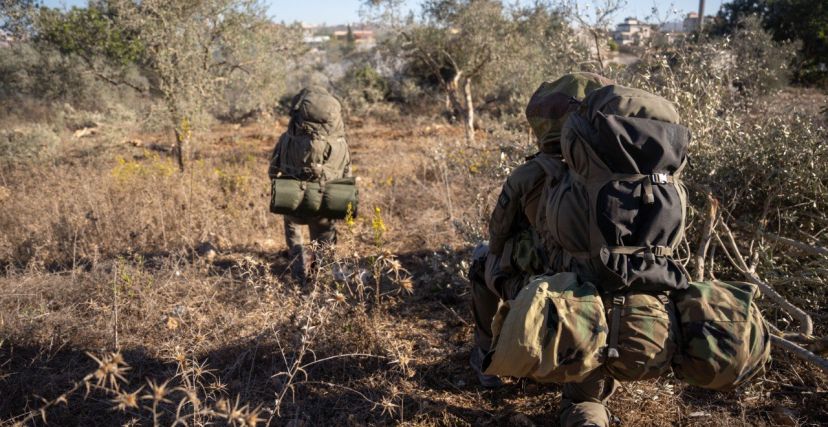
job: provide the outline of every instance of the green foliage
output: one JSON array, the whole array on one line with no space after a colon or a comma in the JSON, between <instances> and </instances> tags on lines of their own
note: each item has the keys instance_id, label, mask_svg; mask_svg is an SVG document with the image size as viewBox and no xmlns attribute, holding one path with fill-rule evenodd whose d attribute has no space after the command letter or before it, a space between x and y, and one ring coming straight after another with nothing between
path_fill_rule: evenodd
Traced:
<instances>
[{"instance_id":1,"label":"green foliage","mask_svg":"<svg viewBox=\"0 0 828 427\"><path fill-rule=\"evenodd\" d=\"M804 81L820 83L824 86L828 86L828 31L828 2L821 0L768 0L768 9L764 19L765 27L771 30L776 40L802 40L801 51L804 61L798 72L798 77Z\"/></svg>"},{"instance_id":2,"label":"green foliage","mask_svg":"<svg viewBox=\"0 0 828 427\"><path fill-rule=\"evenodd\" d=\"M733 84L742 91L748 99L768 94L780 89L787 84L790 77L790 64L794 61L797 44L788 42L778 43L773 40L772 35L764 30L758 18L753 15L740 20L740 28L733 33L731 42L728 48L735 56L734 60L738 66L734 68Z\"/></svg>"},{"instance_id":3,"label":"green foliage","mask_svg":"<svg viewBox=\"0 0 828 427\"><path fill-rule=\"evenodd\" d=\"M796 69L796 77L801 81L808 83L828 84L828 12L828 3L823 0L734 0L723 5L711 30L715 34L722 35L732 33L743 27L745 17L754 16L761 18L763 26L772 33L775 40L781 42L800 40L799 48L801 62Z\"/></svg>"},{"instance_id":4,"label":"green foliage","mask_svg":"<svg viewBox=\"0 0 828 427\"><path fill-rule=\"evenodd\" d=\"M701 193L709 191L722 202L727 213L743 221L763 220L773 223L779 232L793 232L800 229L817 230L828 225L822 212L828 209L828 174L821 165L828 161L828 151L824 145L828 131L818 117L806 117L779 106L772 95L783 82L791 49L773 42L753 21L743 20L743 27L729 39L716 39L684 43L646 52L640 63L613 75L620 83L654 92L676 103L684 124L692 130L691 165L686 172L694 202L705 201Z\"/></svg>"},{"instance_id":5,"label":"green foliage","mask_svg":"<svg viewBox=\"0 0 828 427\"><path fill-rule=\"evenodd\" d=\"M44 8L37 14L36 23L36 40L56 47L61 53L69 55L78 55L90 62L96 59L103 59L122 66L141 61L142 57L145 53L144 46L138 38L136 33L127 30L116 23L117 17L110 11L105 10L103 4L92 3L88 8L80 8L74 7L67 12L56 9Z\"/></svg>"},{"instance_id":6,"label":"green foliage","mask_svg":"<svg viewBox=\"0 0 828 427\"><path fill-rule=\"evenodd\" d=\"M42 125L36 125L32 126L5 130L0 131L0 162L25 162L48 158L54 154L56 148L60 141L60 137L50 129Z\"/></svg>"},{"instance_id":7,"label":"green foliage","mask_svg":"<svg viewBox=\"0 0 828 427\"><path fill-rule=\"evenodd\" d=\"M389 94L389 85L385 78L380 75L375 68L368 64L361 64L353 67L349 69L339 83L339 89L343 94L346 105L352 110L364 110L374 104L385 100Z\"/></svg>"},{"instance_id":8,"label":"green foliage","mask_svg":"<svg viewBox=\"0 0 828 427\"><path fill-rule=\"evenodd\" d=\"M384 43L386 55L404 59L404 66L400 73L406 80L415 82L426 91L438 90L443 92L453 113L462 114L469 110L485 109L494 114L516 117L522 114L523 104L540 82L577 68L586 56L586 49L579 43L562 10L542 2L527 6L517 4L507 6L499 0L431 0L423 3L420 18L401 21L390 5L379 14L382 23L397 35ZM465 82L469 82L471 105L467 105ZM409 95L416 95L416 91L401 91ZM386 1L374 3L396 3Z\"/></svg>"}]
</instances>

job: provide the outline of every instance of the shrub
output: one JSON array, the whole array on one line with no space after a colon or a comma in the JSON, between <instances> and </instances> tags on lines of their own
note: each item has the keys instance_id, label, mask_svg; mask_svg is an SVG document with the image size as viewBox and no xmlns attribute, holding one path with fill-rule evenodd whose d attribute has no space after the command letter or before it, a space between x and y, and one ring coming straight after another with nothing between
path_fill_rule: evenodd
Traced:
<instances>
[{"instance_id":1,"label":"shrub","mask_svg":"<svg viewBox=\"0 0 828 427\"><path fill-rule=\"evenodd\" d=\"M29 161L48 158L53 155L60 141L60 137L50 129L43 125L34 125L32 126L0 131L0 161L9 162L14 162Z\"/></svg>"}]
</instances>

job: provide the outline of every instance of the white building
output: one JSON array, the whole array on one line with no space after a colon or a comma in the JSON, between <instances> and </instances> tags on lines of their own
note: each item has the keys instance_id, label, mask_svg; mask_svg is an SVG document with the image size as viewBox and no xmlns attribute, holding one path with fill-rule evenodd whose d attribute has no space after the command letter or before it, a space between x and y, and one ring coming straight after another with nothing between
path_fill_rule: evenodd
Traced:
<instances>
[{"instance_id":1,"label":"white building","mask_svg":"<svg viewBox=\"0 0 828 427\"><path fill-rule=\"evenodd\" d=\"M642 41L647 40L652 36L652 29L648 24L641 22L637 19L632 17L626 17L624 22L617 25L616 29L613 33L613 38L618 45L639 45Z\"/></svg>"}]
</instances>

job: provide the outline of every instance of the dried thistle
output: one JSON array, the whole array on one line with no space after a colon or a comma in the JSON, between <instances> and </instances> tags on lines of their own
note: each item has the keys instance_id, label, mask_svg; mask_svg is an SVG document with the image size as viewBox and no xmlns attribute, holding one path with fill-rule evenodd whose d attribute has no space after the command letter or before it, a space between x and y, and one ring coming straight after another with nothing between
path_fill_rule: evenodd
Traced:
<instances>
[{"instance_id":1,"label":"dried thistle","mask_svg":"<svg viewBox=\"0 0 828 427\"><path fill-rule=\"evenodd\" d=\"M115 397L111 402L116 403L116 407L114 408L123 412L129 409L133 409L138 408L138 400L139 402L138 393L144 388L143 386L133 393L117 392Z\"/></svg>"}]
</instances>

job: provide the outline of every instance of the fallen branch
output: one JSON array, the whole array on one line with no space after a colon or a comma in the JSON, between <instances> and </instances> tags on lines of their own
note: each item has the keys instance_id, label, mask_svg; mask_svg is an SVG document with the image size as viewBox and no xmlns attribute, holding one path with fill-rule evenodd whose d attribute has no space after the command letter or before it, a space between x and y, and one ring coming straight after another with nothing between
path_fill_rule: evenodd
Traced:
<instances>
[{"instance_id":1,"label":"fallen branch","mask_svg":"<svg viewBox=\"0 0 828 427\"><path fill-rule=\"evenodd\" d=\"M718 223L719 228L725 233L728 241L728 245L725 244L719 233L715 234L716 239L735 268L740 271L747 281L758 286L764 295L778 304L800 323L800 332L805 335L812 335L813 331L813 322L810 316L803 310L791 303L771 286L763 281L756 273L754 269L750 268L745 261L738 248L738 246L731 231L723 220Z\"/></svg>"},{"instance_id":2,"label":"fallen branch","mask_svg":"<svg viewBox=\"0 0 828 427\"><path fill-rule=\"evenodd\" d=\"M789 351L799 358L815 365L828 374L828 360L822 358L810 351L782 337L775 335L771 335L771 340L773 344Z\"/></svg>"},{"instance_id":3,"label":"fallen branch","mask_svg":"<svg viewBox=\"0 0 828 427\"><path fill-rule=\"evenodd\" d=\"M758 230L757 232L764 237L775 242L783 244L799 250L810 255L819 256L828 256L828 248L817 245L811 245L791 238L780 236L770 232Z\"/></svg>"}]
</instances>

